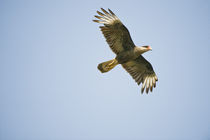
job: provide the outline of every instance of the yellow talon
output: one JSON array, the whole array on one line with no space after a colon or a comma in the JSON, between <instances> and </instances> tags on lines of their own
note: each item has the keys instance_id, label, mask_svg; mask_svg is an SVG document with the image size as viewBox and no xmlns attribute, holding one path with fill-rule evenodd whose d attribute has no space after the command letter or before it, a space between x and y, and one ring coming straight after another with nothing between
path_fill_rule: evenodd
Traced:
<instances>
[{"instance_id":1,"label":"yellow talon","mask_svg":"<svg viewBox=\"0 0 210 140\"><path fill-rule=\"evenodd\" d=\"M112 66L114 64L115 60L115 59L110 63L109 62L108 67Z\"/></svg>"},{"instance_id":2,"label":"yellow talon","mask_svg":"<svg viewBox=\"0 0 210 140\"><path fill-rule=\"evenodd\" d=\"M102 73L107 72L115 67L118 63L119 62L115 59L112 60L108 61L107 61L99 64L98 67L98 68Z\"/></svg>"}]
</instances>

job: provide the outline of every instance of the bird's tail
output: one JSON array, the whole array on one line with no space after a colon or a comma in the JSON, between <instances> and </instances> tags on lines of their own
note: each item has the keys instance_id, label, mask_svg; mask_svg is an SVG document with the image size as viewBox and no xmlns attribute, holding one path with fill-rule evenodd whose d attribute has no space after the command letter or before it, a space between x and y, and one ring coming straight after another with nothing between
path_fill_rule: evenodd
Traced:
<instances>
[{"instance_id":1,"label":"bird's tail","mask_svg":"<svg viewBox=\"0 0 210 140\"><path fill-rule=\"evenodd\" d=\"M117 64L119 64L117 60L116 59L112 59L112 60L107 61L99 64L98 67L99 70L103 73L107 72L114 68Z\"/></svg>"}]
</instances>

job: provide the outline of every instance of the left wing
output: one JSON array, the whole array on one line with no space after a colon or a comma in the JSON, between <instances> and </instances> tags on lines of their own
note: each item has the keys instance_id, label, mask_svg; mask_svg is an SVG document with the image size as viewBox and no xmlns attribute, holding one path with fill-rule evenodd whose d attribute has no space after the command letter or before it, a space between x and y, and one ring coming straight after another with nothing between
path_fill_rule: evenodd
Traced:
<instances>
[{"instance_id":1,"label":"left wing","mask_svg":"<svg viewBox=\"0 0 210 140\"><path fill-rule=\"evenodd\" d=\"M156 87L156 83L158 80L158 79L153 69L151 64L141 55L140 55L137 59L130 61L126 63L122 64L123 68L128 72L137 83L139 85L140 83L144 84L142 86L141 92L143 93L146 86L146 93L148 93L150 88L151 93L153 89L154 86L154 88Z\"/></svg>"}]
</instances>

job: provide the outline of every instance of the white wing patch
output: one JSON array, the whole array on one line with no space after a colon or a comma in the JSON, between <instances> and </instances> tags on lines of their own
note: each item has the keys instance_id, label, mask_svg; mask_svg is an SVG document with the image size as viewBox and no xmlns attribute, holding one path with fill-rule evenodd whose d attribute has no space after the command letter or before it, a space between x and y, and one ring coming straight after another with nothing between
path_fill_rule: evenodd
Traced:
<instances>
[{"instance_id":1,"label":"white wing patch","mask_svg":"<svg viewBox=\"0 0 210 140\"><path fill-rule=\"evenodd\" d=\"M96 12L101 16L96 16L98 15L94 16L100 20L92 20L95 22L101 23L105 25L110 25L114 23L115 22L121 22L117 16L109 9L107 10L110 12L108 12L102 8L100 9L105 13L102 13L98 11Z\"/></svg>"},{"instance_id":2,"label":"white wing patch","mask_svg":"<svg viewBox=\"0 0 210 140\"><path fill-rule=\"evenodd\" d=\"M143 93L145 88L146 88L146 93L148 93L150 89L151 93L154 87L155 89L156 85L156 81L158 81L158 79L156 75L155 74L154 72L153 74L147 75L145 77L143 83L142 81L143 84L141 90L142 94Z\"/></svg>"}]
</instances>

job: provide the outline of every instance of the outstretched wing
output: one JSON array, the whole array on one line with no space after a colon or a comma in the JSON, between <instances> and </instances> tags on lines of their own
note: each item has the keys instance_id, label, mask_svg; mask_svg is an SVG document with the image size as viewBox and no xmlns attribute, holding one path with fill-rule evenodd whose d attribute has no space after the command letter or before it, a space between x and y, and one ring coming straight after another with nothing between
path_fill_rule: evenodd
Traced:
<instances>
[{"instance_id":1,"label":"outstretched wing","mask_svg":"<svg viewBox=\"0 0 210 140\"><path fill-rule=\"evenodd\" d=\"M158 81L158 79L153 69L151 64L141 55L138 58L132 61L130 61L126 63L122 64L123 68L130 74L137 83L139 85L140 83L144 84L142 86L141 92L143 93L146 86L146 93L148 93L150 88L151 93L153 89L153 86L155 89L156 85L156 81Z\"/></svg>"},{"instance_id":2,"label":"outstretched wing","mask_svg":"<svg viewBox=\"0 0 210 140\"><path fill-rule=\"evenodd\" d=\"M131 38L128 30L122 23L116 15L109 9L107 10L110 12L108 12L102 8L100 9L105 13L102 13L98 11L96 12L101 16L94 16L100 20L92 20L95 22L104 24L104 26L100 26L101 30L105 37L107 42L114 53L118 54L123 51L128 50L129 50L135 47L135 46Z\"/></svg>"}]
</instances>

